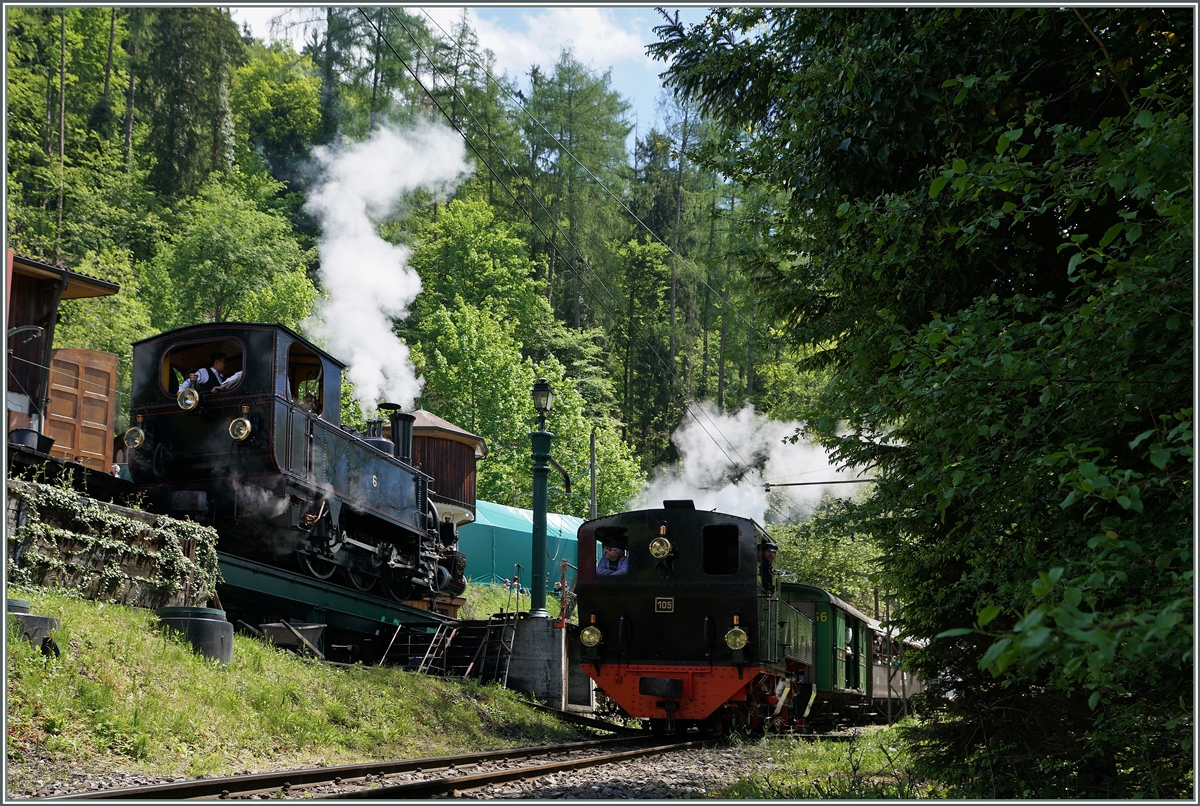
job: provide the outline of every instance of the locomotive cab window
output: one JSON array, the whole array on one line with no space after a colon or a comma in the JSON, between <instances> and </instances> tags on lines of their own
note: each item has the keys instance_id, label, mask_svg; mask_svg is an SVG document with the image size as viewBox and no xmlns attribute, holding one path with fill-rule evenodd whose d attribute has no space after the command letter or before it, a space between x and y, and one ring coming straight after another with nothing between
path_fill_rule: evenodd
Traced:
<instances>
[{"instance_id":1,"label":"locomotive cab window","mask_svg":"<svg viewBox=\"0 0 1200 806\"><path fill-rule=\"evenodd\" d=\"M164 354L159 381L164 392L174 397L183 386L193 387L202 392L223 393L241 384L244 372L244 350L240 341L233 339L219 339L199 342L191 342L173 346Z\"/></svg>"},{"instance_id":2,"label":"locomotive cab window","mask_svg":"<svg viewBox=\"0 0 1200 806\"><path fill-rule=\"evenodd\" d=\"M628 530L623 527L603 527L596 530L595 536L598 543L597 552L598 560L596 570L597 577L618 577L626 575L629 569L629 543Z\"/></svg>"},{"instance_id":3,"label":"locomotive cab window","mask_svg":"<svg viewBox=\"0 0 1200 806\"><path fill-rule=\"evenodd\" d=\"M294 343L289 346L287 364L287 378L289 398L296 406L316 415L323 414L323 370L320 358L313 352L302 344Z\"/></svg>"},{"instance_id":4,"label":"locomotive cab window","mask_svg":"<svg viewBox=\"0 0 1200 806\"><path fill-rule=\"evenodd\" d=\"M739 528L733 524L720 524L703 527L703 572L711 575L731 575L737 573L739 557Z\"/></svg>"}]
</instances>

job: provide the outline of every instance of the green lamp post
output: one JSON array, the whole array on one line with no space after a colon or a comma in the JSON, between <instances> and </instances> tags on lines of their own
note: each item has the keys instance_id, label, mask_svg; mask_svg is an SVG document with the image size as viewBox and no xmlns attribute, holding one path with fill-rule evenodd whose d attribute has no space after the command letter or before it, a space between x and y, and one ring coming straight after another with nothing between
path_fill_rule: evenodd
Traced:
<instances>
[{"instance_id":1,"label":"green lamp post","mask_svg":"<svg viewBox=\"0 0 1200 806\"><path fill-rule=\"evenodd\" d=\"M531 389L534 406L538 413L538 430L531 434L533 466L533 516L530 617L550 618L546 606L546 553L548 498L548 478L551 461L551 445L554 435L545 429L546 414L551 408L553 393L546 379L541 377Z\"/></svg>"}]
</instances>

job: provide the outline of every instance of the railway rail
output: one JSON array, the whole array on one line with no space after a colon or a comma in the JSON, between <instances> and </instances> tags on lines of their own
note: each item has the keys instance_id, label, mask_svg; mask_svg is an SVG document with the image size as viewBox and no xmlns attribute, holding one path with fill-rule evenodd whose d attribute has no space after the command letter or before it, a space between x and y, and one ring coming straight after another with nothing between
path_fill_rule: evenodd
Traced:
<instances>
[{"instance_id":1,"label":"railway rail","mask_svg":"<svg viewBox=\"0 0 1200 806\"><path fill-rule=\"evenodd\" d=\"M313 793L312 797L336 799L417 799L538 777L705 745L715 740L704 734L686 738L654 736L606 738L544 746L517 748L454 755L204 779L137 787L84 792L49 798L48 801L125 800L241 799L276 793L288 796L310 788L333 785L350 789L326 795ZM555 756L566 756L546 763L512 766L504 762L523 762ZM421 775L420 780L401 780L400 776ZM445 770L448 774L429 776L427 773ZM466 769L481 770L463 774Z\"/></svg>"}]
</instances>

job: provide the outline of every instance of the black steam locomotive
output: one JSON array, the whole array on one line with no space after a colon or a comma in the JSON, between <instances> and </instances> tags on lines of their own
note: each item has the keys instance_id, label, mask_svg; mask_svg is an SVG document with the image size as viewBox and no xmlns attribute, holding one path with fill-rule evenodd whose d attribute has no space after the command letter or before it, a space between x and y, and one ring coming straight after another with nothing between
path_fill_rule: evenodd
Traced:
<instances>
[{"instance_id":1,"label":"black steam locomotive","mask_svg":"<svg viewBox=\"0 0 1200 806\"><path fill-rule=\"evenodd\" d=\"M341 424L341 363L282 325L215 323L177 329L133 344L131 427L124 436L131 478L146 495L148 508L212 525L220 532L220 551L262 562L295 568L324 581L339 573L341 581L361 591L380 589L398 601L444 593L455 596L465 590L465 558L458 551L455 524L441 521L428 493L431 478L411 465L413 416L385 403L395 441L385 438L378 420L364 436Z\"/></svg>"},{"instance_id":2,"label":"black steam locomotive","mask_svg":"<svg viewBox=\"0 0 1200 806\"><path fill-rule=\"evenodd\" d=\"M695 509L691 501L664 501L664 508L621 513L583 523L578 534L579 572L577 586L582 668L628 716L647 719L653 729L670 732L697 725L722 733L760 730L768 725L826 727L841 721L860 721L873 714L899 712L902 701L921 690L920 682L890 662L903 648L876 621L817 587L777 581L770 538L752 519ZM599 547L607 549L596 565Z\"/></svg>"}]
</instances>

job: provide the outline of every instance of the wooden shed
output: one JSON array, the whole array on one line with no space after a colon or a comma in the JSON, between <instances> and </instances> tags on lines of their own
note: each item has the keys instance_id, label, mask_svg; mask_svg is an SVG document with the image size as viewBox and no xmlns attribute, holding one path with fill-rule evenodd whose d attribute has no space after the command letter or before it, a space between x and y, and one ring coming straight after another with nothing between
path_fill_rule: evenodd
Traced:
<instances>
[{"instance_id":1,"label":"wooden shed","mask_svg":"<svg viewBox=\"0 0 1200 806\"><path fill-rule=\"evenodd\" d=\"M430 490L430 496L437 506L443 520L450 518L457 526L473 522L476 517L476 462L488 455L485 440L423 409L414 411L412 465L435 478Z\"/></svg>"},{"instance_id":2,"label":"wooden shed","mask_svg":"<svg viewBox=\"0 0 1200 806\"><path fill-rule=\"evenodd\" d=\"M6 272L7 309L6 432L24 428L49 437L71 439L70 449L64 446L56 453L70 459L87 455L87 465L107 471L106 457L111 457L111 432L115 407L116 357L102 352L85 357L75 350L56 363L52 344L61 300L108 296L118 293L119 285L72 270L18 255L8 249ZM81 420L89 424L83 431L77 423L69 432L67 419ZM54 406L56 394L64 395ZM99 450L101 440L108 448ZM66 374L60 377L54 368Z\"/></svg>"}]
</instances>

